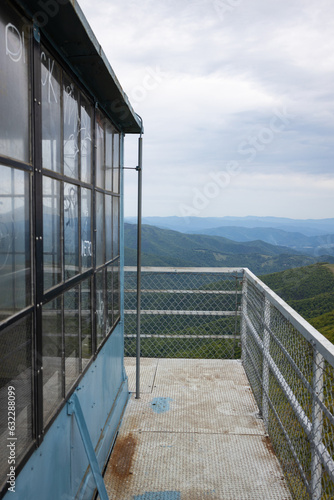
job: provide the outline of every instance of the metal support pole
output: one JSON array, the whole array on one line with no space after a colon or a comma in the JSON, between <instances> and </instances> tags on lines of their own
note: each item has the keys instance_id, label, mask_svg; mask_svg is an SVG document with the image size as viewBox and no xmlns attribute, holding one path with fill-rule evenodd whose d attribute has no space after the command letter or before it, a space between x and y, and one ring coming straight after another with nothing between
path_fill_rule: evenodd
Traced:
<instances>
[{"instance_id":1,"label":"metal support pole","mask_svg":"<svg viewBox=\"0 0 334 500\"><path fill-rule=\"evenodd\" d=\"M140 332L141 310L141 236L142 214L142 137L140 136L138 143L138 199L137 242L137 326L136 359L136 399L140 399Z\"/></svg>"},{"instance_id":2,"label":"metal support pole","mask_svg":"<svg viewBox=\"0 0 334 500\"><path fill-rule=\"evenodd\" d=\"M104 481L101 472L99 468L98 462L92 442L90 436L79 400L75 392L71 397L67 404L67 412L70 416L74 414L79 430L86 453L91 469L97 488L99 494L100 500L109 500Z\"/></svg>"}]
</instances>

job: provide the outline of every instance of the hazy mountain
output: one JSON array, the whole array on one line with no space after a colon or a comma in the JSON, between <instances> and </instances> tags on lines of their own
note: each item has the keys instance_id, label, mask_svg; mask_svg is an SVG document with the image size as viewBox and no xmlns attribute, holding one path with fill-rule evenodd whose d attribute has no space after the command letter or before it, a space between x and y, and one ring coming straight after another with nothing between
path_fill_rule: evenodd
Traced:
<instances>
[{"instance_id":1,"label":"hazy mountain","mask_svg":"<svg viewBox=\"0 0 334 500\"><path fill-rule=\"evenodd\" d=\"M330 256L316 258L304 255L287 247L274 245L262 241L242 242L236 242L223 237L192 234L185 234L175 231L163 229L143 224L142 233L142 266L149 266L207 267L248 267L256 274L266 274L290 268L308 265L321 260L331 261ZM136 226L132 224L125 224L125 265L136 265L136 247L137 237Z\"/></svg>"},{"instance_id":2,"label":"hazy mountain","mask_svg":"<svg viewBox=\"0 0 334 500\"><path fill-rule=\"evenodd\" d=\"M162 228L175 230L185 233L194 233L199 234L206 230L223 227L265 228L278 229L289 232L293 232L300 233L306 236L316 236L330 234L334 234L334 218L322 219L313 219L303 220L273 217L258 217L254 216L240 217L180 217L173 216L169 217L144 217L142 223ZM129 217L124 220L131 223L136 223L136 217Z\"/></svg>"},{"instance_id":3,"label":"hazy mountain","mask_svg":"<svg viewBox=\"0 0 334 500\"><path fill-rule=\"evenodd\" d=\"M219 236L225 237L240 242L245 242L259 239L273 245L281 245L286 246L300 252L315 256L325 254L334 255L334 234L329 235L311 236L307 236L301 233L295 232L290 232L279 229L271 228L250 228L230 226L203 230L203 234Z\"/></svg>"}]
</instances>

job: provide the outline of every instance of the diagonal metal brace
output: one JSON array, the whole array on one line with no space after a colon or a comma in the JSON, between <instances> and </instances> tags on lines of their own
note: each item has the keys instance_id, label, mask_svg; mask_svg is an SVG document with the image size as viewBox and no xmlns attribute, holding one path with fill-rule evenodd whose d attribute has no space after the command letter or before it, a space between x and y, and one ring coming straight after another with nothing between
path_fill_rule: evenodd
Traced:
<instances>
[{"instance_id":1,"label":"diagonal metal brace","mask_svg":"<svg viewBox=\"0 0 334 500\"><path fill-rule=\"evenodd\" d=\"M100 471L97 459L95 452L89 433L84 416L79 400L75 392L71 397L67 404L67 412L69 416L74 414L79 430L84 446L95 481L100 498L100 500L109 500L109 499L104 482L102 475Z\"/></svg>"}]
</instances>

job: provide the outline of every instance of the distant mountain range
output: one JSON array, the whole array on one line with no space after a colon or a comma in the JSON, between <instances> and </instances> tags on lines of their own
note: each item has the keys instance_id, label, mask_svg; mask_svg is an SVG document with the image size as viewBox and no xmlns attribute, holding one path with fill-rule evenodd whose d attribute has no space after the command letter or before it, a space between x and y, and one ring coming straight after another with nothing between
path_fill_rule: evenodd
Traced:
<instances>
[{"instance_id":1,"label":"distant mountain range","mask_svg":"<svg viewBox=\"0 0 334 500\"><path fill-rule=\"evenodd\" d=\"M258 240L277 246L284 246L298 252L315 257L326 255L334 256L334 219L317 219L303 220L269 217L250 217L201 218L195 217L184 218L178 217L148 217L143 219L143 223L165 229L170 229L188 234L199 234L224 237L237 242L250 242ZM136 218L127 218L126 222L136 223Z\"/></svg>"},{"instance_id":2,"label":"distant mountain range","mask_svg":"<svg viewBox=\"0 0 334 500\"><path fill-rule=\"evenodd\" d=\"M259 240L253 241L239 242L219 236L214 236L199 234L186 234L176 231L163 229L143 224L142 231L142 266L149 266L206 267L248 267L256 274L267 274L291 268L309 265L318 262L334 262L334 257L326 255L322 256L313 256L302 254L294 249L279 245L275 245ZM125 224L125 265L136 265L136 251L137 239L136 224Z\"/></svg>"}]
</instances>

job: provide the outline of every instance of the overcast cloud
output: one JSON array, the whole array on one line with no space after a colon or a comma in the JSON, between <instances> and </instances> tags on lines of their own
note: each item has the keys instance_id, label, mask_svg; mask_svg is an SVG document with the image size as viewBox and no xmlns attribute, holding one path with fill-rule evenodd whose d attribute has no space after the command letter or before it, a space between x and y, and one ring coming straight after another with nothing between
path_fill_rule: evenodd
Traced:
<instances>
[{"instance_id":1,"label":"overcast cloud","mask_svg":"<svg viewBox=\"0 0 334 500\"><path fill-rule=\"evenodd\" d=\"M155 215L240 216L252 215L300 218L334 218L334 4L332 0L103 0L79 0L80 5L135 110L144 119L144 191L143 212L145 216ZM125 210L127 216L136 214L136 173L128 171L126 175L126 194ZM136 166L136 138L127 137L126 166Z\"/></svg>"}]
</instances>

